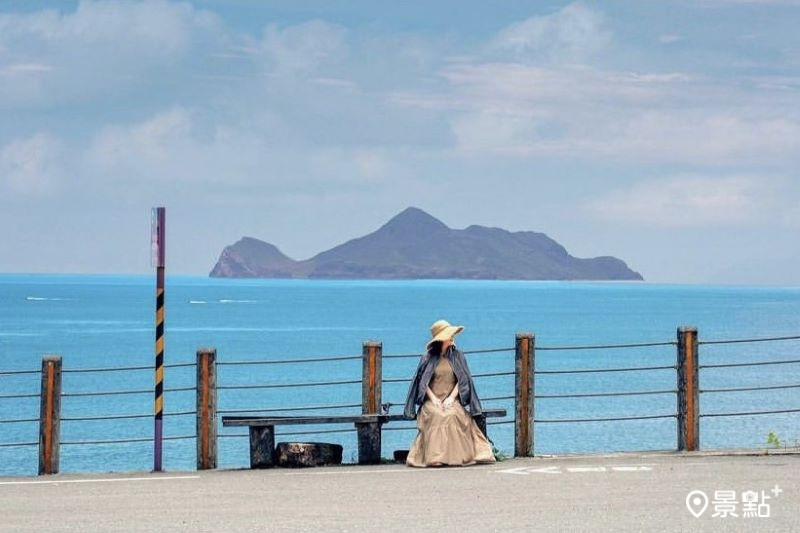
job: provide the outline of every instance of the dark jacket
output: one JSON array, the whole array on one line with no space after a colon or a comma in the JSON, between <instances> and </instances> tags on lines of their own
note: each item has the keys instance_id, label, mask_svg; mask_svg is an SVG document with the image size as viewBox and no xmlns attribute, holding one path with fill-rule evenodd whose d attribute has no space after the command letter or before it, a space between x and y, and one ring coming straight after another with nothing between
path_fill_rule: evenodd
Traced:
<instances>
[{"instance_id":1,"label":"dark jacket","mask_svg":"<svg viewBox=\"0 0 800 533\"><path fill-rule=\"evenodd\" d=\"M425 401L427 389L430 383L437 365L441 356L427 351L421 358L414 377L409 388L404 410L405 419L416 419L416 408ZM477 416L482 414L481 404L473 382L472 376L463 353L452 344L447 351L454 372L458 383L458 396L461 403L469 411L472 416Z\"/></svg>"}]
</instances>

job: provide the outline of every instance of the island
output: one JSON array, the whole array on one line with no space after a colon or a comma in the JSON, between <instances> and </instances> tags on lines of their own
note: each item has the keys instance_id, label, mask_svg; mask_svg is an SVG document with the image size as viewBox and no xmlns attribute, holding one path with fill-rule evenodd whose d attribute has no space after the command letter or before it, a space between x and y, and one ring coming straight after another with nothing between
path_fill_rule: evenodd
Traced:
<instances>
[{"instance_id":1,"label":"island","mask_svg":"<svg viewBox=\"0 0 800 533\"><path fill-rule=\"evenodd\" d=\"M275 245L250 237L244 237L234 244L225 247L209 277L232 278L319 278L342 279L487 279L510 280L643 280L641 274L630 269L624 261L611 256L588 258L572 257L563 246L543 233L528 231L511 232L500 228L472 225L463 229L453 229L420 208L408 207L372 233L349 241L304 260L295 260L282 253Z\"/></svg>"}]
</instances>

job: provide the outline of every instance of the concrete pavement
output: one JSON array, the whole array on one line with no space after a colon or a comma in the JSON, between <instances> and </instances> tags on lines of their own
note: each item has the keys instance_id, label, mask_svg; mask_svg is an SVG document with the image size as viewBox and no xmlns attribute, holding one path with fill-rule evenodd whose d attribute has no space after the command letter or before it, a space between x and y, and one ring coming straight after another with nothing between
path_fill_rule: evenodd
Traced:
<instances>
[{"instance_id":1,"label":"concrete pavement","mask_svg":"<svg viewBox=\"0 0 800 533\"><path fill-rule=\"evenodd\" d=\"M439 469L412 469L403 465L347 466L301 470L219 471L153 474L61 475L42 478L0 478L0 531L413 531L800 531L800 454L743 455L689 454L666 452L514 459L492 465ZM715 491L735 491L734 516L712 517L717 509ZM757 492L763 515L769 506L769 517L745 517L743 495L747 491ZM697 519L686 506L687 495L694 490L704 491L709 505ZM697 496L695 513L703 506L702 497Z\"/></svg>"}]
</instances>

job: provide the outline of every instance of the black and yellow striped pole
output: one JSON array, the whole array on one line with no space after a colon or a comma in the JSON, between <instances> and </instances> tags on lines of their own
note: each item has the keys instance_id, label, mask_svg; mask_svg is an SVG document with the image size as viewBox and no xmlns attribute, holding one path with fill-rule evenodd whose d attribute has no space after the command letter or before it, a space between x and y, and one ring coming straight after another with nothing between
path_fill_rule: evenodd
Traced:
<instances>
[{"instance_id":1,"label":"black and yellow striped pole","mask_svg":"<svg viewBox=\"0 0 800 533\"><path fill-rule=\"evenodd\" d=\"M155 389L154 412L154 472L162 471L163 416L164 402L163 398L164 366L164 331L165 311L164 307L165 269L165 207L153 208L152 233L152 258L156 271L156 323L155 346Z\"/></svg>"}]
</instances>

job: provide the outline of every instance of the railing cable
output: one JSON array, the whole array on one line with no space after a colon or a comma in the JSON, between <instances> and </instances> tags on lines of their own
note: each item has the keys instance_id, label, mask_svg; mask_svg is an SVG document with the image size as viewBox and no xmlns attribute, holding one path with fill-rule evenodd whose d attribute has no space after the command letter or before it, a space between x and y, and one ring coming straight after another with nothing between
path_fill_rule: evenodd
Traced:
<instances>
[{"instance_id":1,"label":"railing cable","mask_svg":"<svg viewBox=\"0 0 800 533\"><path fill-rule=\"evenodd\" d=\"M113 372L153 370L155 369L152 365L145 366L113 367L87 368L67 368L62 370L62 373L92 373ZM193 362L187 362L181 363L164 364L164 368L177 368L194 366L197 364Z\"/></svg>"},{"instance_id":2,"label":"railing cable","mask_svg":"<svg viewBox=\"0 0 800 533\"><path fill-rule=\"evenodd\" d=\"M64 446L75 445L91 445L114 444L136 443L141 442L151 442L153 441L152 437L147 437L143 438L116 439L104 440L95 440L73 441L61 441L60 445ZM176 440L195 439L196 435L183 435L179 436L164 436L162 440Z\"/></svg>"},{"instance_id":3,"label":"railing cable","mask_svg":"<svg viewBox=\"0 0 800 533\"><path fill-rule=\"evenodd\" d=\"M12 399L35 398L40 398L42 394L38 393L34 393L30 394L18 394L0 395L0 400L8 399Z\"/></svg>"},{"instance_id":4,"label":"railing cable","mask_svg":"<svg viewBox=\"0 0 800 533\"><path fill-rule=\"evenodd\" d=\"M94 421L109 420L132 419L152 418L154 413L143 413L141 414L118 414L93 416L73 417L62 417L60 421ZM164 417L173 416L180 416L195 415L197 411L185 411L181 412L173 412L163 413Z\"/></svg>"},{"instance_id":5,"label":"railing cable","mask_svg":"<svg viewBox=\"0 0 800 533\"><path fill-rule=\"evenodd\" d=\"M0 448L11 447L17 447L34 446L38 446L40 442L36 441L38 442L16 442L4 443L0 443Z\"/></svg>"},{"instance_id":6,"label":"railing cable","mask_svg":"<svg viewBox=\"0 0 800 533\"><path fill-rule=\"evenodd\" d=\"M777 341L800 340L800 336L783 336L781 337L751 338L747 339L724 340L708 341L698 341L698 344L702 345L703 344L727 344L744 343L767 342Z\"/></svg>"},{"instance_id":7,"label":"railing cable","mask_svg":"<svg viewBox=\"0 0 800 533\"><path fill-rule=\"evenodd\" d=\"M668 414L666 415L649 415L625 417L593 418L558 419L535 419L533 423L562 423L585 422L595 422L618 421L653 419L668 418L676 418L678 414Z\"/></svg>"},{"instance_id":8,"label":"railing cable","mask_svg":"<svg viewBox=\"0 0 800 533\"><path fill-rule=\"evenodd\" d=\"M789 364L800 363L800 359L790 359L788 360L766 361L757 362L741 363L708 364L698 365L698 368L717 368L734 367L757 366L769 365L784 364Z\"/></svg>"},{"instance_id":9,"label":"railing cable","mask_svg":"<svg viewBox=\"0 0 800 533\"><path fill-rule=\"evenodd\" d=\"M634 343L624 344L591 345L559 346L536 346L535 350L552 351L581 350L605 349L618 348L635 348L644 347L667 346L677 346L677 341L668 341L666 342Z\"/></svg>"},{"instance_id":10,"label":"railing cable","mask_svg":"<svg viewBox=\"0 0 800 533\"><path fill-rule=\"evenodd\" d=\"M216 388L219 390L239 390L260 389L281 388L302 387L325 386L355 384L361 384L362 380L348 380L321 382L299 383L271 384L243 385L221 385Z\"/></svg>"},{"instance_id":11,"label":"railing cable","mask_svg":"<svg viewBox=\"0 0 800 533\"><path fill-rule=\"evenodd\" d=\"M362 407L361 403L356 404L327 405L309 406L305 406L281 408L274 407L258 409L231 409L217 410L218 414L256 413L269 412L296 411L333 409L348 408L353 408Z\"/></svg>"},{"instance_id":12,"label":"railing cable","mask_svg":"<svg viewBox=\"0 0 800 533\"><path fill-rule=\"evenodd\" d=\"M712 389L700 389L699 392L703 393L736 392L746 391L767 390L789 389L794 388L800 388L800 384L793 384L791 385L761 386L753 387L724 388Z\"/></svg>"},{"instance_id":13,"label":"railing cable","mask_svg":"<svg viewBox=\"0 0 800 533\"><path fill-rule=\"evenodd\" d=\"M292 364L311 363L335 361L354 360L362 360L362 356L334 356L330 357L304 358L277 360L247 360L225 361L218 361L217 366L231 366L254 365Z\"/></svg>"},{"instance_id":14,"label":"railing cable","mask_svg":"<svg viewBox=\"0 0 800 533\"><path fill-rule=\"evenodd\" d=\"M39 369L35 370L0 370L0 376L11 375L21 375L36 374L40 374L42 370Z\"/></svg>"},{"instance_id":15,"label":"railing cable","mask_svg":"<svg viewBox=\"0 0 800 533\"><path fill-rule=\"evenodd\" d=\"M591 393L562 394L552 395L535 395L535 399L546 399L569 398L601 397L627 396L644 395L674 394L680 392L676 389L670 389L668 390L636 391L626 392L613 392Z\"/></svg>"},{"instance_id":16,"label":"railing cable","mask_svg":"<svg viewBox=\"0 0 800 533\"><path fill-rule=\"evenodd\" d=\"M38 418L26 418L24 419L0 419L0 424L25 423L36 422L38 422L41 420Z\"/></svg>"},{"instance_id":17,"label":"railing cable","mask_svg":"<svg viewBox=\"0 0 800 533\"><path fill-rule=\"evenodd\" d=\"M740 412L720 413L702 413L698 416L703 417L714 417L737 416L742 416L757 415L770 414L789 413L800 412L800 408L796 409L773 410L765 411Z\"/></svg>"},{"instance_id":18,"label":"railing cable","mask_svg":"<svg viewBox=\"0 0 800 533\"><path fill-rule=\"evenodd\" d=\"M555 370L535 370L535 374L562 374L585 373L608 372L648 371L651 370L673 370L677 369L677 365L670 365L668 366L631 367L615 368L589 369Z\"/></svg>"},{"instance_id":19,"label":"railing cable","mask_svg":"<svg viewBox=\"0 0 800 533\"><path fill-rule=\"evenodd\" d=\"M93 391L83 392L66 392L62 393L62 397L86 397L103 396L126 395L134 395L153 394L153 389L134 389L132 390ZM182 392L195 391L197 390L196 386L191 386L187 387L168 388L164 389L164 393L171 392Z\"/></svg>"}]
</instances>

